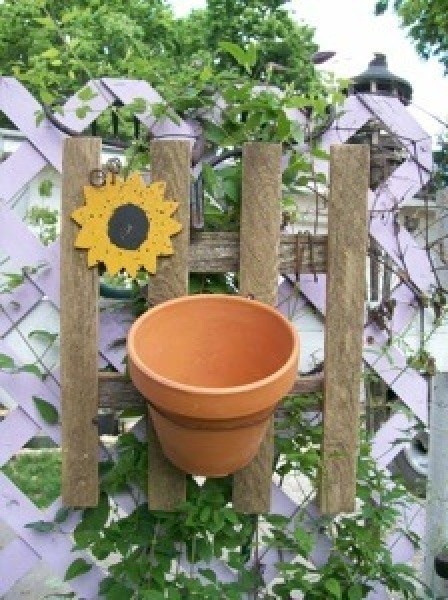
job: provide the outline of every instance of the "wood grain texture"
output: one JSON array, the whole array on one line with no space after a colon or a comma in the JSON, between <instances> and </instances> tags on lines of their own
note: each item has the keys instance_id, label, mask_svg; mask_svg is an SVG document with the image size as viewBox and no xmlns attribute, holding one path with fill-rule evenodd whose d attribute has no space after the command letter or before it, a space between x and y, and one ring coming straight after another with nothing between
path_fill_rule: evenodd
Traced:
<instances>
[{"instance_id":1,"label":"wood grain texture","mask_svg":"<svg viewBox=\"0 0 448 600\"><path fill-rule=\"evenodd\" d=\"M103 409L107 409L119 411L131 408L145 408L147 403L145 399L135 387L132 382L123 375L119 373L100 372L98 375L99 379L99 407ZM318 375L304 376L297 379L289 395L304 394L323 391L323 373ZM317 403L312 409L320 410L320 405Z\"/></svg>"},{"instance_id":2,"label":"wood grain texture","mask_svg":"<svg viewBox=\"0 0 448 600\"><path fill-rule=\"evenodd\" d=\"M190 209L190 182L191 152L190 143L185 140L158 140L151 141L151 181L166 181L166 199L179 201L179 207L175 215L176 219L182 224L182 231L172 238L174 256L159 258L157 264L157 274L150 279L148 291L149 304L156 304L188 294L188 272ZM148 481L148 502L150 510L171 510L186 499L186 475L178 469L164 456L148 414L148 446L149 458Z\"/></svg>"},{"instance_id":3,"label":"wood grain texture","mask_svg":"<svg viewBox=\"0 0 448 600\"><path fill-rule=\"evenodd\" d=\"M243 146L242 197L240 239L240 293L244 295L251 294L258 300L274 306L277 300L281 212L281 159L282 149L280 144L262 143L248 143ZM265 513L270 511L272 471L274 451L273 446L273 417L270 422L268 432L255 459L246 467L234 474L233 481L233 502L235 510L246 513Z\"/></svg>"},{"instance_id":4,"label":"wood grain texture","mask_svg":"<svg viewBox=\"0 0 448 600\"><path fill-rule=\"evenodd\" d=\"M192 232L189 255L189 272L216 273L235 272L239 269L240 253L240 234L236 232ZM280 238L279 263L279 273L289 275L298 272L302 274L311 273L325 273L327 266L327 235L310 236L303 233L296 234L281 233Z\"/></svg>"},{"instance_id":5,"label":"wood grain texture","mask_svg":"<svg viewBox=\"0 0 448 600\"><path fill-rule=\"evenodd\" d=\"M369 148L362 145L331 146L330 159L330 196L328 206L328 266L326 300L324 401L323 408L322 472L319 499L320 510L325 514L352 512L355 508L356 469L359 441L360 391L364 316L365 278L365 261L367 242L367 197L369 182Z\"/></svg>"},{"instance_id":6,"label":"wood grain texture","mask_svg":"<svg viewBox=\"0 0 448 600\"><path fill-rule=\"evenodd\" d=\"M98 351L98 274L96 268L88 268L86 253L75 248L74 244L79 228L70 218L72 210L84 204L83 186L89 184L90 171L101 166L101 138L71 138L64 141L63 160L61 225L61 265L60 282L61 287L60 330L62 453L62 501L65 506L76 507L96 506L98 502L98 432L93 420L98 412L98 380L97 373Z\"/></svg>"}]
</instances>

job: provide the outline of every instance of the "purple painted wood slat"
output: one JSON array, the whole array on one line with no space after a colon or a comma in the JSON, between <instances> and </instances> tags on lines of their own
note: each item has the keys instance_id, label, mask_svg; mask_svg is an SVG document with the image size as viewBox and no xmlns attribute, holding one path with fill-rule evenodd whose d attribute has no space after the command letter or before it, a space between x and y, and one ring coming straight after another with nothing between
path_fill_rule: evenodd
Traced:
<instances>
[{"instance_id":1,"label":"purple painted wood slat","mask_svg":"<svg viewBox=\"0 0 448 600\"><path fill-rule=\"evenodd\" d=\"M36 112L43 110L40 105L22 84L12 77L2 77L0 81L0 110L4 112L8 117L22 132L37 151L59 172L61 172L62 166L62 147L63 135L45 119L38 127L36 124Z\"/></svg>"},{"instance_id":2,"label":"purple painted wood slat","mask_svg":"<svg viewBox=\"0 0 448 600\"><path fill-rule=\"evenodd\" d=\"M10 293L2 296L0 314L0 337L4 337L8 332L40 302L42 295L38 288L26 282L25 284L19 286ZM14 271L11 267L10 272Z\"/></svg>"},{"instance_id":3,"label":"purple painted wood slat","mask_svg":"<svg viewBox=\"0 0 448 600\"><path fill-rule=\"evenodd\" d=\"M363 358L410 408L424 424L427 420L427 388L425 380L414 370L406 366L406 357L395 347L386 348L390 359L385 355L383 349L387 341L387 336L375 326L367 326L364 331L365 341L370 337L376 342L365 347ZM325 314L325 275L319 275L316 283L312 275L303 275L300 280L301 290L312 304L323 314ZM404 293L401 289L399 298L403 298Z\"/></svg>"},{"instance_id":4,"label":"purple painted wood slat","mask_svg":"<svg viewBox=\"0 0 448 600\"><path fill-rule=\"evenodd\" d=\"M19 489L15 487L4 474L0 472L0 488L3 492L0 496L0 518L6 521L11 529L24 540L62 579L68 567L76 558L83 558L89 562L92 560L84 553L73 551L72 543L68 536L60 532L39 533L25 527L26 524L42 520L42 514ZM98 584L104 578L104 572L94 563L91 570L87 573L70 581L70 585L76 593L89 600L97 597Z\"/></svg>"},{"instance_id":5,"label":"purple painted wood slat","mask_svg":"<svg viewBox=\"0 0 448 600\"><path fill-rule=\"evenodd\" d=\"M367 94L360 94L359 98L386 126L390 131L400 138L401 143L413 154L415 153L414 157L429 173L432 168L431 138L420 126L417 122L410 114L402 103L396 97Z\"/></svg>"},{"instance_id":6,"label":"purple painted wood slat","mask_svg":"<svg viewBox=\"0 0 448 600\"><path fill-rule=\"evenodd\" d=\"M422 291L427 291L434 283L434 278L426 251L420 247L417 241L401 226L398 235L398 243L394 233L394 225L391 219L382 220L379 216L371 219L369 233L382 247L401 268L405 268L414 284ZM404 258L404 266L400 257L400 253Z\"/></svg>"},{"instance_id":7,"label":"purple painted wood slat","mask_svg":"<svg viewBox=\"0 0 448 600\"><path fill-rule=\"evenodd\" d=\"M21 372L13 375L0 371L0 387L4 389L19 405L23 411L22 419L26 416L33 422L37 424L45 434L52 438L56 444L60 444L60 429L59 425L50 425L44 422L40 416L33 400L33 396L39 397L52 404L59 411L59 398L54 395L49 388L46 381L42 381L34 375L26 372ZM14 354L4 341L0 339L0 352L15 358Z\"/></svg>"},{"instance_id":8,"label":"purple painted wood slat","mask_svg":"<svg viewBox=\"0 0 448 600\"><path fill-rule=\"evenodd\" d=\"M27 416L20 407L9 412L6 416L0 423L0 467L9 461L11 457L15 455L28 441L38 433L39 429L38 425Z\"/></svg>"},{"instance_id":9,"label":"purple painted wood slat","mask_svg":"<svg viewBox=\"0 0 448 600\"><path fill-rule=\"evenodd\" d=\"M79 92L75 94L65 102L62 108L63 114L57 117L66 126L78 132L82 132L110 106L112 105L116 98L100 80L90 80L85 87L89 87L96 96L87 102L82 101L78 96ZM83 106L88 106L89 109L85 117L81 118L76 114L76 110Z\"/></svg>"},{"instance_id":10,"label":"purple painted wood slat","mask_svg":"<svg viewBox=\"0 0 448 600\"><path fill-rule=\"evenodd\" d=\"M360 102L356 96L349 96L344 103L341 114L322 135L319 146L325 151L329 153L331 145L343 144L371 118L371 114ZM329 161L321 159L313 158L315 173L323 173L328 179L329 173Z\"/></svg>"},{"instance_id":11,"label":"purple painted wood slat","mask_svg":"<svg viewBox=\"0 0 448 600\"><path fill-rule=\"evenodd\" d=\"M3 250L13 257L16 264L34 267L43 262L47 265L36 274L31 274L27 277L37 286L40 291L50 299L55 306L59 308L59 287L58 282L59 278L57 242L48 247L44 246L22 221L14 211L4 206L0 206L0 243ZM19 245L16 240L22 241Z\"/></svg>"},{"instance_id":12,"label":"purple painted wood slat","mask_svg":"<svg viewBox=\"0 0 448 600\"><path fill-rule=\"evenodd\" d=\"M28 141L24 141L14 153L4 161L0 163L0 178L1 186L0 197L3 203L7 203L47 165L47 161L36 151Z\"/></svg>"},{"instance_id":13,"label":"purple painted wood slat","mask_svg":"<svg viewBox=\"0 0 448 600\"><path fill-rule=\"evenodd\" d=\"M406 442L395 442L400 438L406 438L406 430L416 422L409 418L403 413L396 413L384 423L376 433L372 441L372 456L381 469L387 467L404 446Z\"/></svg>"},{"instance_id":14,"label":"purple painted wood slat","mask_svg":"<svg viewBox=\"0 0 448 600\"><path fill-rule=\"evenodd\" d=\"M414 295L407 285L401 283L393 292L392 296L396 302L396 307L390 324L393 334L400 334L414 319L418 313L418 305Z\"/></svg>"},{"instance_id":15,"label":"purple painted wood slat","mask_svg":"<svg viewBox=\"0 0 448 600\"><path fill-rule=\"evenodd\" d=\"M382 210L387 211L396 208L401 208L405 203L413 198L418 191L429 181L430 175L428 171L421 169L413 160L408 160L396 168L390 176L382 183L378 187L375 192L371 192L369 199L369 209Z\"/></svg>"},{"instance_id":16,"label":"purple painted wood slat","mask_svg":"<svg viewBox=\"0 0 448 600\"><path fill-rule=\"evenodd\" d=\"M33 568L40 562L40 558L32 548L19 538L16 538L0 550L0 598L4 595Z\"/></svg>"},{"instance_id":17,"label":"purple painted wood slat","mask_svg":"<svg viewBox=\"0 0 448 600\"><path fill-rule=\"evenodd\" d=\"M156 120L151 112L151 107L163 101L162 97L146 82L141 80L127 80L107 78L103 78L101 81L111 92L125 104L130 104L137 98L142 98L146 100L149 105L149 110L144 113L136 115L151 131L156 137L161 136L177 136L194 138L194 134L190 125L179 118L179 124L167 118Z\"/></svg>"}]
</instances>

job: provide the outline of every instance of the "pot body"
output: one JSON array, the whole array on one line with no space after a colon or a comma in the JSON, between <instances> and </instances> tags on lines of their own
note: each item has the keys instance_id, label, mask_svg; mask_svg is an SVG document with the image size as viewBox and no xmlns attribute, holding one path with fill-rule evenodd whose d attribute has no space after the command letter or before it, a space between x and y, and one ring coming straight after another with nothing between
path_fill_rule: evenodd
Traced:
<instances>
[{"instance_id":1,"label":"pot body","mask_svg":"<svg viewBox=\"0 0 448 600\"><path fill-rule=\"evenodd\" d=\"M297 376L298 354L298 335L294 328L279 312L264 304L241 297L220 295L197 295L180 298L163 303L145 313L132 325L128 338L129 371L133 382L150 404L150 412L163 452L178 467L188 473L217 477L229 474L247 465L255 456L266 431L270 418L281 399L291 388Z\"/></svg>"}]
</instances>

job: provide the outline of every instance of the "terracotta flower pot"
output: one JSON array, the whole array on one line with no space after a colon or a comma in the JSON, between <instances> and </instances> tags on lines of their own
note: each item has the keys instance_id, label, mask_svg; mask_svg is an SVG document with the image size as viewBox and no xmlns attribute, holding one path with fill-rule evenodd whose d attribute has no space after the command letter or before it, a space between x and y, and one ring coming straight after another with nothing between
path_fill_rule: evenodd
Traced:
<instances>
[{"instance_id":1,"label":"terracotta flower pot","mask_svg":"<svg viewBox=\"0 0 448 600\"><path fill-rule=\"evenodd\" d=\"M297 331L278 311L260 302L235 296L221 295L194 295L171 300L151 309L134 322L128 336L128 350L130 374L136 387L150 403L150 413L164 453L177 466L185 472L207 476L222 476L232 473L248 464L256 454L265 433L270 416L281 399L291 388L297 375L299 344Z\"/></svg>"}]
</instances>

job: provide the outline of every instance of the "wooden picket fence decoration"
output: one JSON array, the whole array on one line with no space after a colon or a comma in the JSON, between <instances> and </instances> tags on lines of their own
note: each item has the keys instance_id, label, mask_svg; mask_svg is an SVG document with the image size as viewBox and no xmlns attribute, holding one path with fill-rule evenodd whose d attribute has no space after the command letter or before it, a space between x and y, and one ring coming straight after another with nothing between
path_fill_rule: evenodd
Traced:
<instances>
[{"instance_id":1,"label":"wooden picket fence decoration","mask_svg":"<svg viewBox=\"0 0 448 600\"><path fill-rule=\"evenodd\" d=\"M328 271L328 312L326 328L324 402L323 474L320 493L322 512L329 513L354 510L359 421L359 396L364 310L365 254L367 239L367 197L369 174L369 154L367 146L347 145L331 148L331 163L328 236L317 236L316 244L320 250L319 272ZM278 278L281 272L280 247L288 272L304 272L314 256L312 235L281 234L281 143L246 143L243 148L241 227L239 234L227 235L232 243L219 245L219 257L209 252L214 234L190 233L190 142L183 140L153 140L151 147L151 179L167 183L166 195L179 201L177 217L184 229L173 239L174 256L159 259L157 274L152 277L149 286L149 301L153 305L188 293L188 272L197 270L227 272L230 265L239 265L239 292L274 306L277 300ZM83 203L83 186L88 184L89 173L100 164L101 142L94 138L73 138L65 141L63 157L63 199L61 246L61 391L62 415L62 497L65 505L77 507L95 506L98 500L98 467L96 417L99 406L105 406L100 394L107 382L107 404L114 407L122 403L123 386L128 388L126 406L142 404L132 383L97 371L95 358L98 346L98 277L95 268L87 269L85 253L73 247L78 227L70 218L72 211ZM255 460L233 475L233 503L236 510L247 513L265 513L270 510L273 452L273 417L268 432ZM148 503L152 510L172 510L186 499L186 475L165 459L148 417L149 472L148 477ZM298 378L293 391L299 393L322 387L322 378Z\"/></svg>"},{"instance_id":2,"label":"wooden picket fence decoration","mask_svg":"<svg viewBox=\"0 0 448 600\"><path fill-rule=\"evenodd\" d=\"M11 206L14 199L47 165L62 173L62 152L64 136L47 120L38 126L33 116L42 108L21 83L9 76L0 79L0 109L21 131L24 138L16 152L0 164L1 197L0 216L0 247L19 265L46 264L38 274L28 273L23 283L2 299L0 314L0 352L22 362L8 336L45 300L60 309L60 262L59 241L44 247ZM402 203L416 194L429 179L431 171L431 139L414 120L397 98L359 94L347 97L340 114L318 142L326 152L334 145L346 143L352 135L371 119L382 123L407 152L407 159L374 191L369 191L369 233L423 293L430 293L435 281L425 251L402 227L397 236L394 220ZM16 536L0 550L0 595L5 594L42 561L61 579L72 561L77 558L92 559L74 548L70 533L82 517L80 511L75 511L66 527L66 534L50 535L35 532L27 526L31 522L53 520L61 505L60 498L47 508L39 509L0 471L0 518ZM35 395L44 398L59 411L60 373L57 366L43 382L27 372L12 374L0 370L0 386L17 403L0 423L0 465L4 465L16 455L27 442L40 431L60 446L61 440L60 426L47 424L38 413L32 399ZM324 316L330 305L326 290L327 236L289 235L282 233L280 237L279 273L290 275L299 272L299 293L285 280L279 287L279 309L289 315L305 306L304 297ZM135 116L156 136L193 139L194 134L182 119L157 121L152 114L150 106L163 100L146 81L104 78L87 83L95 96L89 103L91 110L82 118L76 110L84 104L77 93L67 100L60 121L72 130L82 132L113 103L129 104L136 98L145 98L149 110ZM406 358L399 348L388 346L388 357L381 351L388 343L387 336L371 322L364 326L364 359L409 408L411 414L423 424L427 418L427 387L422 377L406 364ZM98 366L112 365L118 373L99 373L99 396L94 407L124 408L145 403L122 375L124 350L112 342L126 335L129 324L127 314L102 311L99 316L100 326L98 353ZM188 262L190 271L206 272L235 271L239 268L239 235L234 233L195 233L190 240ZM403 431L413 425L413 416L399 412L391 415L374 437L372 454L379 468L386 468L403 446ZM281 487L271 482L271 512L299 520L312 530L320 512L314 499L299 508ZM398 303L390 326L396 336L405 329L417 310L413 290L403 282L391 295ZM98 596L98 584L108 573L94 561L89 573L71 580L70 587L81 597L92 600ZM414 541L398 529L390 535L389 542L394 562L408 562L415 552ZM424 508L417 501L401 507L401 525L420 537L424 529ZM275 548L261 548L257 557L264 583L269 584L278 574L276 563L286 558ZM309 560L317 566L324 564L328 555L329 542L324 533L318 533ZM213 560L210 565L220 580L233 581L236 574L220 560ZM114 498L124 515L135 510L135 501L125 494ZM301 379L297 389L305 392L322 388L321 378ZM389 597L386 589L379 583L368 599L383 600ZM140 440L147 436L144 422L139 421L131 430ZM316 160L316 172L326 173L326 162ZM303 125L306 118L298 112L288 117ZM87 446L88 464L96 459ZM181 566L188 571L192 567L181 557ZM105 456L100 443L101 459Z\"/></svg>"}]
</instances>

